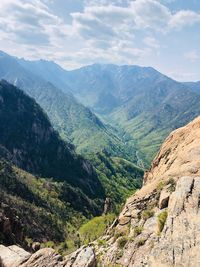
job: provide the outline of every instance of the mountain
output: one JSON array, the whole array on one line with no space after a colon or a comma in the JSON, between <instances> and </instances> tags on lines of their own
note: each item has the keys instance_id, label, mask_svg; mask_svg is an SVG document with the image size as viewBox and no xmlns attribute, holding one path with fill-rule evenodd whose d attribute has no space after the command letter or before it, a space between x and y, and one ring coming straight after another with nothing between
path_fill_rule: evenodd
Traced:
<instances>
[{"instance_id":1,"label":"mountain","mask_svg":"<svg viewBox=\"0 0 200 267\"><path fill-rule=\"evenodd\" d=\"M83 246L76 251L64 257L59 256L54 250L46 248L38 251L32 254L28 254L23 250L17 255L18 247L1 247L0 254L5 267L9 261L13 262L17 258L20 263L13 266L40 266L45 262L46 266L78 266L82 267L91 266L113 266L134 267L149 266L147 267L160 266L166 267L183 266L199 266L199 256L200 242L199 229L200 217L199 213L200 183L200 162L199 158L200 152L200 116L186 126L172 132L164 142L158 154L152 163L151 169L145 174L143 187L128 199L119 216L107 230L103 236L92 242L87 246ZM9 253L10 257L6 257Z\"/></svg>"},{"instance_id":2,"label":"mountain","mask_svg":"<svg viewBox=\"0 0 200 267\"><path fill-rule=\"evenodd\" d=\"M41 177L52 178L57 181L66 182L66 195L71 206L78 210L84 211L84 207L74 201L78 194L80 198L84 201L86 206L85 212L89 211L89 214L100 214L105 196L103 188L92 166L80 156L75 153L71 146L62 140L52 127L47 117L37 103L32 99L26 95L20 90L4 81L0 82L0 143L8 152L9 156L9 160L20 168Z\"/></svg>"},{"instance_id":3,"label":"mountain","mask_svg":"<svg viewBox=\"0 0 200 267\"><path fill-rule=\"evenodd\" d=\"M199 260L199 223L200 219L199 212L200 181L199 177L200 173L200 163L199 159L200 147L200 116L186 126L172 132L161 147L160 151L154 160L150 171L145 175L144 186L135 195L128 199L126 204L118 218L118 222L115 228L108 231L106 235L110 234L110 239L106 236L105 246L110 249L99 250L100 256L102 260L102 265L108 265L113 266L116 264L123 266L132 266L136 267L143 266L164 266L168 267L179 266L198 266Z\"/></svg>"},{"instance_id":4,"label":"mountain","mask_svg":"<svg viewBox=\"0 0 200 267\"><path fill-rule=\"evenodd\" d=\"M4 79L24 90L29 95L35 99L49 116L51 122L62 138L75 145L77 152L84 154L96 153L101 151L105 148L109 152L116 156L121 156L134 161L135 159L135 151L132 147L128 150L123 139L116 134L111 127L107 127L95 114L90 111L90 109L85 107L76 100L71 93L64 93L54 85L57 85L56 80L61 86L62 82L53 67L52 68L53 63L43 61L30 62L23 60L19 60L2 52L0 54L0 78ZM34 66L34 71L29 65ZM40 65L44 67L42 72ZM54 81L54 84L51 84L50 81Z\"/></svg>"},{"instance_id":5,"label":"mountain","mask_svg":"<svg viewBox=\"0 0 200 267\"><path fill-rule=\"evenodd\" d=\"M95 154L90 155L89 159L94 167L103 186L105 190L105 193L110 204L109 203L108 211L118 213L121 206L126 200L129 196L133 194L136 190L142 186L142 179L144 174L144 170L140 168L131 162L122 158L118 157L114 157L106 151L102 151Z\"/></svg>"},{"instance_id":6,"label":"mountain","mask_svg":"<svg viewBox=\"0 0 200 267\"><path fill-rule=\"evenodd\" d=\"M87 206L87 203L78 190L68 189L66 183L57 181L53 179L42 178L33 175L17 167L1 158L0 161L0 223L0 244L10 245L17 244L29 250L33 242L39 242L46 246L47 246L49 241L58 245L58 244L71 242L71 246L77 249L76 242L80 242L76 234L73 233L86 219L83 213L85 212L75 210L75 206L70 204L70 197L74 196L74 201L76 201L79 208L83 205Z\"/></svg>"},{"instance_id":7,"label":"mountain","mask_svg":"<svg viewBox=\"0 0 200 267\"><path fill-rule=\"evenodd\" d=\"M53 128L47 116L33 98L31 98L21 90L3 80L0 83L0 203L0 242L7 245L19 244L30 251L32 243L38 241L44 246L52 246L61 252L71 251L78 248L82 241L77 231L81 226L94 216L102 215L102 213L117 212L124 200L140 187L142 182L143 171L132 163L121 158L113 157L106 151L93 154L86 160L75 153L74 147L62 140L58 134ZM105 219L106 226L106 214Z\"/></svg>"},{"instance_id":8,"label":"mountain","mask_svg":"<svg viewBox=\"0 0 200 267\"><path fill-rule=\"evenodd\" d=\"M66 72L66 79L70 88L72 93L81 101L93 109L97 113L116 127L121 128L127 133L126 138L127 144L134 144L134 146L140 153L140 157L149 165L153 157L158 150L162 142L171 131L185 124L200 114L200 97L196 90L191 91L190 86L187 84L177 82L149 67L129 66L103 65L96 64L95 65L87 66L74 71ZM198 82L194 87L198 89Z\"/></svg>"},{"instance_id":9,"label":"mountain","mask_svg":"<svg viewBox=\"0 0 200 267\"><path fill-rule=\"evenodd\" d=\"M184 84L189 87L192 91L198 93L199 95L200 91L200 81L198 82L185 82Z\"/></svg>"},{"instance_id":10,"label":"mountain","mask_svg":"<svg viewBox=\"0 0 200 267\"><path fill-rule=\"evenodd\" d=\"M105 121L117 128L123 132L123 138L127 146L131 146L136 153L135 162L139 162L143 161L146 166L148 166L165 138L173 130L185 124L200 114L200 110L199 83L181 83L173 80L150 67L128 66L122 66L97 64L70 71L66 71L53 62L42 61L28 62L22 61L25 66L37 74L41 73L45 78L53 83L55 83L46 73L45 69L53 69L57 77L56 82L60 89L66 92L71 92L80 102L89 107ZM65 86L58 85L58 79Z\"/></svg>"}]
</instances>

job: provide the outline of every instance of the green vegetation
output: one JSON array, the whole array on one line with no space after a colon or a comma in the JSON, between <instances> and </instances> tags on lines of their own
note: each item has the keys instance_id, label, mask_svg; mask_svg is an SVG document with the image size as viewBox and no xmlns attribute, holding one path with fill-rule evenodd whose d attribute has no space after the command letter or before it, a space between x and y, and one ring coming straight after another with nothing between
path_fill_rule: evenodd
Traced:
<instances>
[{"instance_id":1,"label":"green vegetation","mask_svg":"<svg viewBox=\"0 0 200 267\"><path fill-rule=\"evenodd\" d=\"M141 216L145 221L154 215L155 212L151 209L145 209L147 210L143 210Z\"/></svg>"},{"instance_id":2,"label":"green vegetation","mask_svg":"<svg viewBox=\"0 0 200 267\"><path fill-rule=\"evenodd\" d=\"M81 226L79 230L80 236L80 237L82 244L87 244L95 240L104 234L104 233L107 228L113 221L115 217L115 215L113 214L108 214L99 217L95 217L86 223Z\"/></svg>"},{"instance_id":3,"label":"green vegetation","mask_svg":"<svg viewBox=\"0 0 200 267\"><path fill-rule=\"evenodd\" d=\"M160 193L165 186L169 185L168 189L171 193L175 191L176 186L176 182L173 177L171 177L167 180L165 181L160 181L157 186L157 192Z\"/></svg>"},{"instance_id":4,"label":"green vegetation","mask_svg":"<svg viewBox=\"0 0 200 267\"><path fill-rule=\"evenodd\" d=\"M128 242L128 238L125 236L121 237L117 239L117 244L118 248L123 249L127 242Z\"/></svg>"},{"instance_id":5,"label":"green vegetation","mask_svg":"<svg viewBox=\"0 0 200 267\"><path fill-rule=\"evenodd\" d=\"M171 192L171 193L175 191L176 187L176 182L173 177L170 177L168 181L167 182L168 185L170 185L169 190L168 188L169 192Z\"/></svg>"},{"instance_id":6,"label":"green vegetation","mask_svg":"<svg viewBox=\"0 0 200 267\"><path fill-rule=\"evenodd\" d=\"M1 242L7 244L17 243L25 246L26 243L30 248L32 243L37 241L44 243L43 246L58 248L66 251L72 249L79 247L80 243L77 234L77 230L86 220L82 213L75 211L68 202L63 199L61 194L63 185L63 182L56 182L46 179L36 177L16 167L14 167L7 162L0 160L0 200L2 204L0 208L1 213L10 220L12 233L6 232L1 236ZM3 233L3 231L0 225L0 232Z\"/></svg>"},{"instance_id":7,"label":"green vegetation","mask_svg":"<svg viewBox=\"0 0 200 267\"><path fill-rule=\"evenodd\" d=\"M134 235L135 237L141 234L143 230L143 227L142 226L138 226L134 228Z\"/></svg>"},{"instance_id":8,"label":"green vegetation","mask_svg":"<svg viewBox=\"0 0 200 267\"><path fill-rule=\"evenodd\" d=\"M124 159L116 157L112 157L108 152L104 151L95 155L91 155L89 158L91 162L95 168L99 178L105 190L105 194L112 200L112 210L115 212L119 212L122 203L142 185L142 179L144 171L138 167L134 164Z\"/></svg>"},{"instance_id":9,"label":"green vegetation","mask_svg":"<svg viewBox=\"0 0 200 267\"><path fill-rule=\"evenodd\" d=\"M7 158L13 160L13 163L24 170L45 178L52 178L53 181L58 181L63 182L60 192L60 198L64 199L76 210L84 213L85 216L90 217L93 215L100 215L103 209L103 204L105 196L104 189L90 163L75 153L72 147L61 139L57 133L53 129L46 115L37 103L20 90L3 80L0 84L0 96L4 104L0 108L0 144L9 155Z\"/></svg>"},{"instance_id":10,"label":"green vegetation","mask_svg":"<svg viewBox=\"0 0 200 267\"><path fill-rule=\"evenodd\" d=\"M98 246L104 246L105 247L107 243L106 240L101 239L97 239Z\"/></svg>"},{"instance_id":11,"label":"green vegetation","mask_svg":"<svg viewBox=\"0 0 200 267\"><path fill-rule=\"evenodd\" d=\"M145 238L141 238L137 240L137 246L139 247L144 245L146 241L146 239Z\"/></svg>"},{"instance_id":12,"label":"green vegetation","mask_svg":"<svg viewBox=\"0 0 200 267\"><path fill-rule=\"evenodd\" d=\"M158 216L157 223L158 221L158 233L159 235L162 231L164 227L165 223L167 219L168 213L166 209L165 211L161 212Z\"/></svg>"}]
</instances>

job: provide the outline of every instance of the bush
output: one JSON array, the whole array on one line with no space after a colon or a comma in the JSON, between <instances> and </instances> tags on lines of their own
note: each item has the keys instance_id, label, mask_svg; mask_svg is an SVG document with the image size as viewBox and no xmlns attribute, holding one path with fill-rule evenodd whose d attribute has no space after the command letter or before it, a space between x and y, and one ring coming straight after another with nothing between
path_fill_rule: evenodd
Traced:
<instances>
[{"instance_id":1,"label":"bush","mask_svg":"<svg viewBox=\"0 0 200 267\"><path fill-rule=\"evenodd\" d=\"M171 179L170 177L167 184L170 185L169 189L170 193L174 192L176 187L176 183L174 179L174 178L171 177Z\"/></svg>"},{"instance_id":2,"label":"bush","mask_svg":"<svg viewBox=\"0 0 200 267\"><path fill-rule=\"evenodd\" d=\"M80 227L79 231L82 243L84 244L88 244L88 243L93 241L103 235L108 226L112 223L115 217L115 215L113 214L108 214L99 217L95 217L89 221L85 224Z\"/></svg>"},{"instance_id":3,"label":"bush","mask_svg":"<svg viewBox=\"0 0 200 267\"><path fill-rule=\"evenodd\" d=\"M146 239L144 238L142 238L138 240L137 243L138 248L139 247L144 245L146 241Z\"/></svg>"},{"instance_id":4,"label":"bush","mask_svg":"<svg viewBox=\"0 0 200 267\"><path fill-rule=\"evenodd\" d=\"M129 229L125 228L126 229L121 230L123 229L115 231L114 238L115 242L119 237L126 236L129 234Z\"/></svg>"},{"instance_id":5,"label":"bush","mask_svg":"<svg viewBox=\"0 0 200 267\"><path fill-rule=\"evenodd\" d=\"M100 239L97 240L98 246L106 246L107 242L106 244L106 240Z\"/></svg>"},{"instance_id":6,"label":"bush","mask_svg":"<svg viewBox=\"0 0 200 267\"><path fill-rule=\"evenodd\" d=\"M142 233L143 229L144 228L140 226L136 226L138 227L135 227L134 231L134 235L135 237Z\"/></svg>"},{"instance_id":7,"label":"bush","mask_svg":"<svg viewBox=\"0 0 200 267\"><path fill-rule=\"evenodd\" d=\"M142 213L142 217L145 221L154 215L154 211L152 210L146 209L148 210L144 210Z\"/></svg>"},{"instance_id":8,"label":"bush","mask_svg":"<svg viewBox=\"0 0 200 267\"><path fill-rule=\"evenodd\" d=\"M157 188L156 188L158 193L160 193L164 187L165 185L164 181L160 181L157 186Z\"/></svg>"},{"instance_id":9,"label":"bush","mask_svg":"<svg viewBox=\"0 0 200 267\"><path fill-rule=\"evenodd\" d=\"M123 249L126 244L128 240L127 237L123 236L124 237L120 237L117 241L118 248Z\"/></svg>"},{"instance_id":10,"label":"bush","mask_svg":"<svg viewBox=\"0 0 200 267\"><path fill-rule=\"evenodd\" d=\"M162 212L158 215L158 229L159 233L161 233L164 227L168 214L167 210L166 210Z\"/></svg>"}]
</instances>

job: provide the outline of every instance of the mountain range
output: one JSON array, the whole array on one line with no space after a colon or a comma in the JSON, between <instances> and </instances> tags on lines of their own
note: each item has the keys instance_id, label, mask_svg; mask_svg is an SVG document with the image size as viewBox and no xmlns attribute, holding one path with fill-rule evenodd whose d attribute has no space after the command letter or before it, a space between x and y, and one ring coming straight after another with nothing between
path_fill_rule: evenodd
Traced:
<instances>
[{"instance_id":1,"label":"mountain range","mask_svg":"<svg viewBox=\"0 0 200 267\"><path fill-rule=\"evenodd\" d=\"M31 61L19 60L23 66L36 75L40 75L45 79L57 86L65 93L72 93L83 105L87 106L105 122L115 128L120 136L126 144L126 148L130 147L134 152L131 156L133 161L138 163L142 159L145 166L149 166L152 159L158 150L161 144L168 134L173 130L184 125L200 114L200 107L199 109L200 98L199 94L200 90L200 83L180 83L164 75L150 67L105 65L97 64L70 71L66 71L56 64L52 62L44 61Z\"/></svg>"},{"instance_id":2,"label":"mountain range","mask_svg":"<svg viewBox=\"0 0 200 267\"><path fill-rule=\"evenodd\" d=\"M30 67L24 68L25 61L10 56L1 51L0 56L0 78L6 80L24 90L25 92L36 100L48 115L51 122L62 138L67 141L74 144L78 152L84 154L96 153L103 150L104 148L109 152L116 156L123 156L129 159L135 157L135 151L133 148L131 153L127 151L124 141L116 133L111 127L107 127L91 110L79 103L70 92L64 93L66 86L62 91L48 80L45 80L45 78L51 77L51 71L47 77L40 71L36 74L35 71L30 71ZM44 65L44 73L48 73L46 66L48 63L42 61ZM36 61L36 70L40 70ZM56 78L52 79L56 81Z\"/></svg>"},{"instance_id":3,"label":"mountain range","mask_svg":"<svg viewBox=\"0 0 200 267\"><path fill-rule=\"evenodd\" d=\"M1 203L0 230L1 234L0 242L7 244L18 243L25 247L35 240L45 243L49 240L58 244L65 242L61 249L77 248L81 240L76 234L77 229L90 218L102 214L105 209L106 198L110 200L106 210L110 212L116 212L128 196L141 186L143 171L132 163L117 157L113 157L107 152L101 152L87 160L76 153L73 146L62 139L52 126L46 114L36 101L21 90L2 79L0 83L0 196ZM9 225L9 232L5 226L5 219ZM66 242L71 242L69 246Z\"/></svg>"}]
</instances>

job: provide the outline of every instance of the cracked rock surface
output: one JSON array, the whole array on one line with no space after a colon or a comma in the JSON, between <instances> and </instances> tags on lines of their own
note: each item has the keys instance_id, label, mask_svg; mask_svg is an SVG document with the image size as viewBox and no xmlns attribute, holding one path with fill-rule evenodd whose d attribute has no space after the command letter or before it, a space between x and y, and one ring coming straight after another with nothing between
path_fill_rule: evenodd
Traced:
<instances>
[{"instance_id":1,"label":"cracked rock surface","mask_svg":"<svg viewBox=\"0 0 200 267\"><path fill-rule=\"evenodd\" d=\"M114 228L110 230L107 245L102 249L96 248L97 254L100 251L99 255L102 266L113 266L117 265L126 267L200 267L200 214L199 210L200 202L200 116L197 119L185 126L171 133L162 146L158 154L155 158L149 171L145 174L143 187L131 197L127 201L122 211ZM123 236L124 243L122 248L120 240Z\"/></svg>"}]
</instances>

